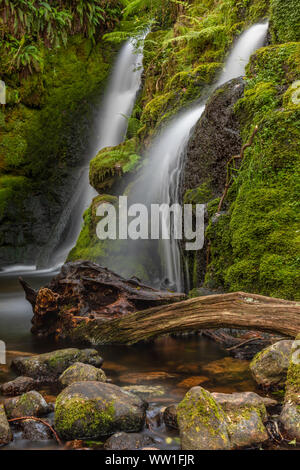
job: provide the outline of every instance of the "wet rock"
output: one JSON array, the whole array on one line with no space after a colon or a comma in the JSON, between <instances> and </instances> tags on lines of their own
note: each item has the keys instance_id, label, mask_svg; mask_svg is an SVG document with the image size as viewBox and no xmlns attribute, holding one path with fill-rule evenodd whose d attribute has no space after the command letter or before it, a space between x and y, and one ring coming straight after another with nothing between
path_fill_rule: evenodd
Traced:
<instances>
[{"instance_id":1,"label":"wet rock","mask_svg":"<svg viewBox=\"0 0 300 470\"><path fill-rule=\"evenodd\" d=\"M253 392L246 392L242 393L225 394L221 393L212 393L212 395L225 412L227 421L227 428L232 448L238 448L255 446L266 441L269 437L266 429L264 423L267 417L266 406L273 406L278 403L274 400L262 397Z\"/></svg>"},{"instance_id":2,"label":"wet rock","mask_svg":"<svg viewBox=\"0 0 300 470\"><path fill-rule=\"evenodd\" d=\"M279 388L284 386L286 379L291 353L293 341L291 340L282 340L264 349L255 356L250 364L250 368L255 381L261 386L268 388Z\"/></svg>"},{"instance_id":3,"label":"wet rock","mask_svg":"<svg viewBox=\"0 0 300 470\"><path fill-rule=\"evenodd\" d=\"M289 436L300 441L300 334L293 343L292 346L289 366L287 374L285 399L283 407L279 418Z\"/></svg>"},{"instance_id":4,"label":"wet rock","mask_svg":"<svg viewBox=\"0 0 300 470\"><path fill-rule=\"evenodd\" d=\"M36 441L45 441L54 439L53 433L51 431L45 424L32 420L28 419L30 420L24 420L20 425L22 432L21 438L25 440Z\"/></svg>"},{"instance_id":5,"label":"wet rock","mask_svg":"<svg viewBox=\"0 0 300 470\"><path fill-rule=\"evenodd\" d=\"M177 387L182 388L189 389L195 386L201 385L203 383L208 381L209 380L208 377L202 376L193 376L183 380L177 384Z\"/></svg>"},{"instance_id":6,"label":"wet rock","mask_svg":"<svg viewBox=\"0 0 300 470\"><path fill-rule=\"evenodd\" d=\"M179 429L177 417L177 410L178 404L173 404L165 408L163 415L163 419L166 426L170 428L178 430Z\"/></svg>"},{"instance_id":7,"label":"wet rock","mask_svg":"<svg viewBox=\"0 0 300 470\"><path fill-rule=\"evenodd\" d=\"M118 386L110 384L98 382L78 382L72 384L63 390L57 398L55 408L55 428L63 440L86 439L97 439L118 432L138 432L142 429L145 419L145 412L147 405L142 399L133 394L123 390Z\"/></svg>"},{"instance_id":8,"label":"wet rock","mask_svg":"<svg viewBox=\"0 0 300 470\"><path fill-rule=\"evenodd\" d=\"M12 367L21 374L43 381L52 381L57 379L68 367L77 362L80 362L92 365L96 367L101 367L103 363L103 359L99 355L98 351L94 349L84 349L82 350L74 348L68 348L54 351L49 353L41 354L36 356L15 358L12 362Z\"/></svg>"},{"instance_id":9,"label":"wet rock","mask_svg":"<svg viewBox=\"0 0 300 470\"><path fill-rule=\"evenodd\" d=\"M77 362L71 366L62 373L58 379L59 383L62 387L66 387L71 384L76 382L89 381L93 381L106 382L106 376L103 370L95 367L91 365L82 363L81 362Z\"/></svg>"},{"instance_id":10,"label":"wet rock","mask_svg":"<svg viewBox=\"0 0 300 470\"><path fill-rule=\"evenodd\" d=\"M210 393L201 387L194 387L187 393L182 401L178 406L177 418L180 432L181 446L183 450L223 450L230 449L230 442L227 430L227 424L226 417L221 407L212 396Z\"/></svg>"},{"instance_id":11,"label":"wet rock","mask_svg":"<svg viewBox=\"0 0 300 470\"><path fill-rule=\"evenodd\" d=\"M35 391L30 391L18 397L10 398L5 400L4 403L5 410L8 418L17 418L27 416L33 416L37 417L45 415L52 411L52 406L47 404L45 400L42 395Z\"/></svg>"},{"instance_id":12,"label":"wet rock","mask_svg":"<svg viewBox=\"0 0 300 470\"><path fill-rule=\"evenodd\" d=\"M133 384L139 384L146 381L148 382L153 381L171 379L176 378L176 374L172 374L162 371L154 371L150 372L135 372L123 374L121 374L119 378L121 382Z\"/></svg>"},{"instance_id":13,"label":"wet rock","mask_svg":"<svg viewBox=\"0 0 300 470\"><path fill-rule=\"evenodd\" d=\"M142 398L156 397L160 397L165 395L166 391L164 387L159 385L134 385L132 386L125 386L121 388L124 390L130 392L139 396Z\"/></svg>"},{"instance_id":14,"label":"wet rock","mask_svg":"<svg viewBox=\"0 0 300 470\"><path fill-rule=\"evenodd\" d=\"M5 396L17 396L27 392L35 389L37 385L36 381L30 377L28 377L20 376L14 380L3 384L0 388L1 393Z\"/></svg>"},{"instance_id":15,"label":"wet rock","mask_svg":"<svg viewBox=\"0 0 300 470\"><path fill-rule=\"evenodd\" d=\"M135 450L140 449L144 447L153 445L155 442L153 438L149 436L141 434L135 433L130 433L120 432L111 436L105 443L104 448L107 450Z\"/></svg>"},{"instance_id":16,"label":"wet rock","mask_svg":"<svg viewBox=\"0 0 300 470\"><path fill-rule=\"evenodd\" d=\"M13 438L9 423L8 422L4 407L1 403L0 406L0 446L3 446L8 444Z\"/></svg>"}]
</instances>

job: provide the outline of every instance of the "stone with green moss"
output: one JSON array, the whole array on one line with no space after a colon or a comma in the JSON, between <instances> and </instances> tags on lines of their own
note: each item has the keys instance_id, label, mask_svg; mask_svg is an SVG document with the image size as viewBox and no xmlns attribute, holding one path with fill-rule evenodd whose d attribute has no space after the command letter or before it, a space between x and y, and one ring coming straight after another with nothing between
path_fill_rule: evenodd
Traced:
<instances>
[{"instance_id":1,"label":"stone with green moss","mask_svg":"<svg viewBox=\"0 0 300 470\"><path fill-rule=\"evenodd\" d=\"M291 356L287 376L286 387L286 391L283 408L280 415L280 420L290 437L300 440L300 336L299 334L293 343Z\"/></svg>"},{"instance_id":2,"label":"stone with green moss","mask_svg":"<svg viewBox=\"0 0 300 470\"><path fill-rule=\"evenodd\" d=\"M4 404L6 413L9 418L18 418L26 416L30 416L39 417L47 414L52 411L52 407L46 402L42 395L35 391L30 391L18 397L10 398L5 400Z\"/></svg>"},{"instance_id":3,"label":"stone with green moss","mask_svg":"<svg viewBox=\"0 0 300 470\"><path fill-rule=\"evenodd\" d=\"M280 388L284 387L290 360L293 342L292 340L282 340L262 350L262 351L255 355L250 365L251 372L255 380L260 386L272 388Z\"/></svg>"},{"instance_id":4,"label":"stone with green moss","mask_svg":"<svg viewBox=\"0 0 300 470\"><path fill-rule=\"evenodd\" d=\"M209 392L201 387L193 387L186 395L182 401L178 406L177 411L177 416L180 433L181 444L182 450L223 450L230 449L230 442L227 427L227 423L225 414L220 406Z\"/></svg>"},{"instance_id":5,"label":"stone with green moss","mask_svg":"<svg viewBox=\"0 0 300 470\"><path fill-rule=\"evenodd\" d=\"M93 381L106 382L106 376L103 370L95 367L91 365L82 363L80 362L76 362L65 370L60 376L58 380L59 384L63 387L67 387L69 385L76 382L89 381Z\"/></svg>"},{"instance_id":6,"label":"stone with green moss","mask_svg":"<svg viewBox=\"0 0 300 470\"><path fill-rule=\"evenodd\" d=\"M226 418L228 423L227 428L232 448L241 448L255 446L264 442L269 438L267 431L264 424L267 418L266 406L271 407L276 405L277 401L267 398L261 397L253 392L245 392L243 393L224 394L222 393L212 393L213 397L222 408L226 414Z\"/></svg>"},{"instance_id":7,"label":"stone with green moss","mask_svg":"<svg viewBox=\"0 0 300 470\"><path fill-rule=\"evenodd\" d=\"M49 381L56 380L68 367L77 362L81 362L87 364L97 367L101 367L103 360L99 355L98 351L94 349L83 349L70 348L53 351L53 352L41 354L36 356L24 357L17 357L12 362L12 367L20 373L27 376L44 381Z\"/></svg>"},{"instance_id":8,"label":"stone with green moss","mask_svg":"<svg viewBox=\"0 0 300 470\"><path fill-rule=\"evenodd\" d=\"M7 418L3 404L0 404L0 447L9 444L9 443L13 438Z\"/></svg>"},{"instance_id":9,"label":"stone with green moss","mask_svg":"<svg viewBox=\"0 0 300 470\"><path fill-rule=\"evenodd\" d=\"M96 440L102 437L109 436L117 432L138 432L142 429L145 419L146 402L135 395L125 391L115 385L92 381L90 382L80 382L74 383L64 389L57 398L55 406L55 428L63 440L84 439L91 439Z\"/></svg>"}]
</instances>

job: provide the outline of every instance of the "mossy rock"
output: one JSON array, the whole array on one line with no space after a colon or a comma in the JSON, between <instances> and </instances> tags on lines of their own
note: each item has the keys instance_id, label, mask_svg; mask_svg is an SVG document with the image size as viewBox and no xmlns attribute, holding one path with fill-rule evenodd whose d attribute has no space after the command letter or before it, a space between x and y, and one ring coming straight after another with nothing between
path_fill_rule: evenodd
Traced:
<instances>
[{"instance_id":1,"label":"mossy rock","mask_svg":"<svg viewBox=\"0 0 300 470\"><path fill-rule=\"evenodd\" d=\"M105 442L104 447L107 450L135 450L143 448L149 446L154 445L155 441L152 437L144 434L120 432L113 435Z\"/></svg>"},{"instance_id":2,"label":"mossy rock","mask_svg":"<svg viewBox=\"0 0 300 470\"><path fill-rule=\"evenodd\" d=\"M261 386L272 388L282 388L285 384L292 350L293 340L282 340L266 348L257 354L255 356L250 364L250 368L255 381Z\"/></svg>"},{"instance_id":3,"label":"mossy rock","mask_svg":"<svg viewBox=\"0 0 300 470\"><path fill-rule=\"evenodd\" d=\"M103 360L99 355L98 351L94 349L84 349L82 350L74 348L69 348L53 351L53 352L41 354L36 356L24 357L17 357L12 362L12 367L20 373L24 375L44 381L48 381L57 380L60 375L70 366L76 362L80 362L92 365L96 367L101 367Z\"/></svg>"},{"instance_id":4,"label":"mossy rock","mask_svg":"<svg viewBox=\"0 0 300 470\"><path fill-rule=\"evenodd\" d=\"M80 362L76 362L65 370L60 376L58 380L60 385L63 387L66 387L76 382L89 381L93 381L106 382L106 376L103 370L95 367L91 365L82 363Z\"/></svg>"},{"instance_id":5,"label":"mossy rock","mask_svg":"<svg viewBox=\"0 0 300 470\"><path fill-rule=\"evenodd\" d=\"M48 414L53 409L38 392L34 391L30 391L18 397L6 399L4 403L6 413L9 419L14 418L18 418L26 416L32 416L39 417Z\"/></svg>"},{"instance_id":6,"label":"mossy rock","mask_svg":"<svg viewBox=\"0 0 300 470\"><path fill-rule=\"evenodd\" d=\"M276 42L300 41L300 15L299 0L271 0L271 28L272 38Z\"/></svg>"},{"instance_id":7,"label":"mossy rock","mask_svg":"<svg viewBox=\"0 0 300 470\"><path fill-rule=\"evenodd\" d=\"M3 404L0 404L0 447L9 444L9 443L13 438L7 418Z\"/></svg>"},{"instance_id":8,"label":"mossy rock","mask_svg":"<svg viewBox=\"0 0 300 470\"><path fill-rule=\"evenodd\" d=\"M146 403L135 395L125 391L114 385L90 381L92 382L80 382L74 383L66 388L57 398L55 406L55 428L63 440L84 439L92 439L96 440L102 437L111 435L117 432L138 432L142 429L145 419Z\"/></svg>"},{"instance_id":9,"label":"mossy rock","mask_svg":"<svg viewBox=\"0 0 300 470\"><path fill-rule=\"evenodd\" d=\"M177 411L177 416L180 433L181 444L182 450L223 450L230 449L230 442L227 430L227 424L226 417L222 409L209 392L201 387L193 387L186 395L182 401L178 406Z\"/></svg>"}]
</instances>

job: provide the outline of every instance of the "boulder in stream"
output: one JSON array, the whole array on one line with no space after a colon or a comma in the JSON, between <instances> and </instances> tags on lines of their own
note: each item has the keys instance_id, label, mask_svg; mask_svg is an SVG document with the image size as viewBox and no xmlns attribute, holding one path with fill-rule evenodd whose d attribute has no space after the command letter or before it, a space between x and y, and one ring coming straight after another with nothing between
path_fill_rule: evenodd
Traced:
<instances>
[{"instance_id":1,"label":"boulder in stream","mask_svg":"<svg viewBox=\"0 0 300 470\"><path fill-rule=\"evenodd\" d=\"M20 376L13 380L5 383L0 386L0 392L5 396L17 396L27 392L35 389L37 385L36 381L33 378L29 377Z\"/></svg>"},{"instance_id":2,"label":"boulder in stream","mask_svg":"<svg viewBox=\"0 0 300 470\"><path fill-rule=\"evenodd\" d=\"M268 388L282 388L285 384L289 364L293 342L292 340L282 340L264 349L255 356L250 364L250 368L255 381L261 386Z\"/></svg>"},{"instance_id":3,"label":"boulder in stream","mask_svg":"<svg viewBox=\"0 0 300 470\"><path fill-rule=\"evenodd\" d=\"M53 410L52 406L47 404L45 400L42 395L35 391L30 391L18 397L9 398L4 401L4 405L6 413L9 418L17 418L29 416L39 417L47 414Z\"/></svg>"},{"instance_id":4,"label":"boulder in stream","mask_svg":"<svg viewBox=\"0 0 300 470\"><path fill-rule=\"evenodd\" d=\"M4 407L1 403L0 406L0 446L3 446L9 444L9 443L13 438L9 423L7 419L7 418Z\"/></svg>"},{"instance_id":5,"label":"boulder in stream","mask_svg":"<svg viewBox=\"0 0 300 470\"><path fill-rule=\"evenodd\" d=\"M286 383L286 390L284 404L280 416L280 420L289 436L300 441L300 334L293 343L292 348Z\"/></svg>"},{"instance_id":6,"label":"boulder in stream","mask_svg":"<svg viewBox=\"0 0 300 470\"><path fill-rule=\"evenodd\" d=\"M180 433L181 443L182 450L228 450L231 446L227 429L227 422L225 414L221 407L208 391L199 386L191 389L185 396L178 406L177 411L177 416Z\"/></svg>"},{"instance_id":7,"label":"boulder in stream","mask_svg":"<svg viewBox=\"0 0 300 470\"><path fill-rule=\"evenodd\" d=\"M15 358L12 362L12 366L17 372L41 381L50 381L57 380L62 373L64 371L70 366L76 362L80 362L92 365L96 367L101 367L103 363L103 359L99 355L98 351L94 349L83 349L70 348L66 349L62 349L51 352L29 357L21 357Z\"/></svg>"},{"instance_id":8,"label":"boulder in stream","mask_svg":"<svg viewBox=\"0 0 300 470\"><path fill-rule=\"evenodd\" d=\"M20 425L22 431L21 438L25 440L34 441L44 441L53 440L54 438L53 434L49 428L49 427L42 423L37 421L28 419L23 421Z\"/></svg>"},{"instance_id":9,"label":"boulder in stream","mask_svg":"<svg viewBox=\"0 0 300 470\"><path fill-rule=\"evenodd\" d=\"M227 394L221 393L212 393L213 397L222 408L226 415L227 423L227 429L231 444L231 448L238 448L255 446L266 441L269 437L266 429L264 423L267 417L266 406L274 406L278 403L272 399L261 397L253 392L244 392L240 393Z\"/></svg>"},{"instance_id":10,"label":"boulder in stream","mask_svg":"<svg viewBox=\"0 0 300 470\"><path fill-rule=\"evenodd\" d=\"M105 443L104 448L107 450L134 450L141 449L145 447L153 445L155 442L153 438L147 435L138 433L130 433L120 432L111 436Z\"/></svg>"},{"instance_id":11,"label":"boulder in stream","mask_svg":"<svg viewBox=\"0 0 300 470\"><path fill-rule=\"evenodd\" d=\"M65 370L60 376L58 380L60 385L64 388L73 383L85 381L93 381L106 382L106 376L103 370L88 364L85 364L81 362L76 362Z\"/></svg>"},{"instance_id":12,"label":"boulder in stream","mask_svg":"<svg viewBox=\"0 0 300 470\"><path fill-rule=\"evenodd\" d=\"M55 406L55 428L63 440L86 439L91 439L96 440L103 437L112 435L117 432L140 432L144 424L147 405L145 401L133 394L125 391L115 385L99 382L92 381L90 382L80 382L74 383L66 388L58 395Z\"/></svg>"}]
</instances>

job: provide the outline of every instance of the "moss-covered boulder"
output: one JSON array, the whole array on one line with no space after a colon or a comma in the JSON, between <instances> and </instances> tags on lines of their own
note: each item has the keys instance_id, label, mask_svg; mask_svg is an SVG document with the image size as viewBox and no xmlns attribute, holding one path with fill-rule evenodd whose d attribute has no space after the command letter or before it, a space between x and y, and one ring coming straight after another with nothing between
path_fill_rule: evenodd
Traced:
<instances>
[{"instance_id":1,"label":"moss-covered boulder","mask_svg":"<svg viewBox=\"0 0 300 470\"><path fill-rule=\"evenodd\" d=\"M101 367L103 360L99 355L98 351L93 349L84 349L82 350L74 348L68 348L54 351L49 353L42 354L35 356L15 358L12 362L12 366L15 370L24 375L43 381L49 381L56 380L68 367L77 362L80 362L92 365L96 367Z\"/></svg>"},{"instance_id":2,"label":"moss-covered boulder","mask_svg":"<svg viewBox=\"0 0 300 470\"><path fill-rule=\"evenodd\" d=\"M76 382L89 381L93 381L106 382L106 376L103 370L95 367L91 365L82 363L81 362L77 362L71 366L62 373L58 379L59 383L62 387L66 387L71 384Z\"/></svg>"},{"instance_id":3,"label":"moss-covered boulder","mask_svg":"<svg viewBox=\"0 0 300 470\"><path fill-rule=\"evenodd\" d=\"M107 450L136 450L145 447L153 445L155 443L154 439L150 436L142 434L136 433L130 433L120 432L111 436L105 443L104 448Z\"/></svg>"},{"instance_id":4,"label":"moss-covered boulder","mask_svg":"<svg viewBox=\"0 0 300 470\"><path fill-rule=\"evenodd\" d=\"M178 405L177 414L178 423L180 432L181 446L183 450L223 450L230 449L230 442L227 430L227 423L225 414L220 406L208 391L200 387L193 387L186 395L180 404Z\"/></svg>"},{"instance_id":5,"label":"moss-covered boulder","mask_svg":"<svg viewBox=\"0 0 300 470\"><path fill-rule=\"evenodd\" d=\"M42 395L35 391L30 391L18 397L10 398L5 400L4 404L6 413L9 418L17 418L27 416L33 416L37 417L45 415L52 411L52 406L47 404L46 400L44 399Z\"/></svg>"},{"instance_id":6,"label":"moss-covered boulder","mask_svg":"<svg viewBox=\"0 0 300 470\"><path fill-rule=\"evenodd\" d=\"M0 446L3 446L8 444L13 438L7 418L4 407L1 403L0 405Z\"/></svg>"},{"instance_id":7,"label":"moss-covered boulder","mask_svg":"<svg viewBox=\"0 0 300 470\"><path fill-rule=\"evenodd\" d=\"M55 406L55 428L63 440L68 440L88 438L97 440L102 437L111 435L117 432L138 432L142 429L145 419L146 403L141 399L135 395L125 391L115 385L91 381L93 382L80 382L74 383L63 390L57 398Z\"/></svg>"},{"instance_id":8,"label":"moss-covered boulder","mask_svg":"<svg viewBox=\"0 0 300 470\"><path fill-rule=\"evenodd\" d=\"M288 434L293 438L295 438L300 441L300 334L293 344L291 357L287 375L286 387L286 391L283 409L280 415L280 420Z\"/></svg>"},{"instance_id":9,"label":"moss-covered boulder","mask_svg":"<svg viewBox=\"0 0 300 470\"><path fill-rule=\"evenodd\" d=\"M266 406L274 406L277 402L271 399L261 397L255 393L251 392L246 392L242 393L225 394L221 393L212 393L213 397L225 412L228 424L227 428L232 448L238 448L255 446L268 440L268 434L264 424L267 417Z\"/></svg>"},{"instance_id":10,"label":"moss-covered boulder","mask_svg":"<svg viewBox=\"0 0 300 470\"><path fill-rule=\"evenodd\" d=\"M257 354L255 356L250 364L250 368L255 381L261 386L271 388L278 388L283 387L285 383L290 360L293 342L292 340L282 340L266 348Z\"/></svg>"}]
</instances>

